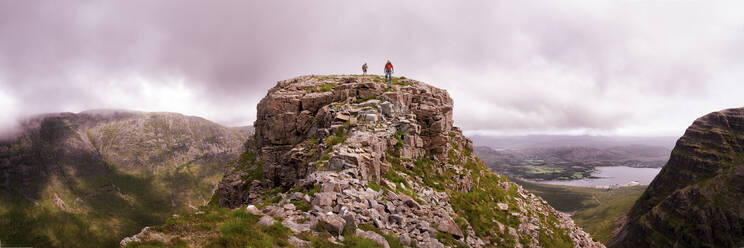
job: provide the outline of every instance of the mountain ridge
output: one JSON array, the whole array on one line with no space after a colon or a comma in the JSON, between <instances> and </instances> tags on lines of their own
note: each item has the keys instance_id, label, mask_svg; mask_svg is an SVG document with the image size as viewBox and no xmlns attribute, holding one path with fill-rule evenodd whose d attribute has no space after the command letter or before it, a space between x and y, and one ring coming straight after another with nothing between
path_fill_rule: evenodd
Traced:
<instances>
[{"instance_id":1,"label":"mountain ridge","mask_svg":"<svg viewBox=\"0 0 744 248\"><path fill-rule=\"evenodd\" d=\"M243 138L238 132L201 118L173 113L152 113L122 110L96 110L77 113L52 113L35 116L22 122L20 131L14 138L0 142L0 214L0 239L6 245L28 245L52 247L61 246L113 246L124 236L134 233L144 226L161 223L170 214L191 212L196 207L207 203L223 171L224 165L236 158L242 148Z\"/></svg>"},{"instance_id":2,"label":"mountain ridge","mask_svg":"<svg viewBox=\"0 0 744 248\"><path fill-rule=\"evenodd\" d=\"M609 245L611 247L661 246L690 247L736 247L744 245L744 201L744 149L744 108L735 108L711 113L697 119L677 142L668 162L633 207L628 215L628 220Z\"/></svg>"},{"instance_id":3,"label":"mountain ridge","mask_svg":"<svg viewBox=\"0 0 744 248\"><path fill-rule=\"evenodd\" d=\"M256 134L246 142L246 151L238 162L228 168L209 206L200 209L200 214L169 219L165 225L149 228L134 236L122 240L122 246L152 245L157 246L205 246L228 247L251 244L260 247L288 246L305 247L332 247L366 245L361 247L456 247L460 246L481 247L603 247L574 224L568 216L555 210L544 201L502 176L490 172L480 160L472 154L472 144L452 122L453 102L446 91L412 79L394 78L391 85L386 85L380 76L331 76L303 76L278 82L257 105Z\"/></svg>"}]
</instances>

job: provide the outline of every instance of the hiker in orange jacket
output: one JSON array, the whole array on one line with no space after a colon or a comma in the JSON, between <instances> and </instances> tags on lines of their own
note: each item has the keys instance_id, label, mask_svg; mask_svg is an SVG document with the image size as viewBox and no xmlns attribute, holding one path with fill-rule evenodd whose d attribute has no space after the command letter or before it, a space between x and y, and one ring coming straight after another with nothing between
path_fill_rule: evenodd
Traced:
<instances>
[{"instance_id":1,"label":"hiker in orange jacket","mask_svg":"<svg viewBox=\"0 0 744 248\"><path fill-rule=\"evenodd\" d=\"M386 81L389 85L392 84L392 75L394 70L393 67L392 63L388 60L384 67L385 75L385 79Z\"/></svg>"}]
</instances>

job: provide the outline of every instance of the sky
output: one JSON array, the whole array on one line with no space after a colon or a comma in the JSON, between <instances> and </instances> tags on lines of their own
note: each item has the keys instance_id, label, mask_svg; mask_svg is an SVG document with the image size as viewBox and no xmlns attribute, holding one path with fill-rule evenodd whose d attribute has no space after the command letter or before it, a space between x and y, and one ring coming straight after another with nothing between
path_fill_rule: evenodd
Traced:
<instances>
[{"instance_id":1,"label":"sky","mask_svg":"<svg viewBox=\"0 0 744 248\"><path fill-rule=\"evenodd\" d=\"M102 109L121 109L176 112L203 117L225 125L250 125L255 120L257 103L277 81L307 74L358 74L362 63L369 63L371 73L381 74L386 59L393 61L397 76L405 76L448 90L454 101L454 122L468 134L502 135L549 134L645 136L678 136L700 115L727 108L742 107L744 88L744 1L318 1L295 0L260 1L142 0L112 1L89 0L46 0L32 1L0 0L0 114L0 129L10 129L18 120L40 113Z\"/></svg>"}]
</instances>

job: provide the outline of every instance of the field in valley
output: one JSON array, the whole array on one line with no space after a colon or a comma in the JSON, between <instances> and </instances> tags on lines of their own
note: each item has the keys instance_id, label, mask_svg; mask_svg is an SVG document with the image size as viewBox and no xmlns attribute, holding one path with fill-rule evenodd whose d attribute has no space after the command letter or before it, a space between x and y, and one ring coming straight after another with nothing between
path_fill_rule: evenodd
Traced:
<instances>
[{"instance_id":1,"label":"field in valley","mask_svg":"<svg viewBox=\"0 0 744 248\"><path fill-rule=\"evenodd\" d=\"M564 212L572 214L572 219L585 231L591 234L594 239L603 243L607 242L613 237L614 233L622 224L625 215L647 187L646 185L619 188L610 190L585 187L579 187L543 184L518 180L513 180L531 192L543 198L551 205L558 210Z\"/></svg>"}]
</instances>

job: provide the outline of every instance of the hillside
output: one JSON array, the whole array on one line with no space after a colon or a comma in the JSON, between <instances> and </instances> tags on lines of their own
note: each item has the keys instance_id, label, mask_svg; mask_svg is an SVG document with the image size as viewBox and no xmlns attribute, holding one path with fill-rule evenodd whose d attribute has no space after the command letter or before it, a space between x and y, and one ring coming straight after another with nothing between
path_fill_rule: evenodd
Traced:
<instances>
[{"instance_id":1,"label":"hillside","mask_svg":"<svg viewBox=\"0 0 744 248\"><path fill-rule=\"evenodd\" d=\"M472 154L472 144L452 122L453 101L445 91L411 79L395 78L392 86L385 85L379 76L302 76L278 82L258 104L255 135L247 142L247 149L238 164L228 168L209 206L193 215L171 218L163 225L147 229L122 241L123 246L149 245L154 246L267 247L284 246L307 247L464 247L600 247L566 215L555 210L543 200L502 176L489 171L481 161Z\"/></svg>"},{"instance_id":2,"label":"hillside","mask_svg":"<svg viewBox=\"0 0 744 248\"><path fill-rule=\"evenodd\" d=\"M635 202L647 187L643 185L613 189L603 189L558 185L543 184L519 180L515 180L515 182L531 192L546 200L549 204L561 212L570 213L572 218L578 226L591 235L594 239L606 244L619 230L624 221L626 215Z\"/></svg>"},{"instance_id":3,"label":"hillside","mask_svg":"<svg viewBox=\"0 0 744 248\"><path fill-rule=\"evenodd\" d=\"M744 182L744 115L744 108L739 108L710 113L696 120L678 141L668 162L633 207L628 215L628 220L609 246L614 247L739 247L744 246Z\"/></svg>"},{"instance_id":4,"label":"hillside","mask_svg":"<svg viewBox=\"0 0 744 248\"><path fill-rule=\"evenodd\" d=\"M245 138L239 132L247 132L224 127L201 118L169 113L149 113L113 110L100 110L77 113L62 113L39 116L24 122L19 136L0 142L0 241L7 246L66 247L115 247L121 238L135 233L145 226L163 223L166 218L176 213L186 214L207 203L223 174L225 165L239 156Z\"/></svg>"}]
</instances>

